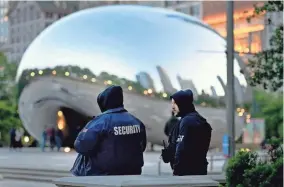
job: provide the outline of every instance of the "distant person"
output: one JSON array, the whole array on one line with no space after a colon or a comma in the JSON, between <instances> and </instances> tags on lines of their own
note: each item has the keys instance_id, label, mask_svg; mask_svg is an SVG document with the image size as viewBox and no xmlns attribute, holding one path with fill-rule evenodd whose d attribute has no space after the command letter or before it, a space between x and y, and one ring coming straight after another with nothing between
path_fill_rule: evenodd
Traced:
<instances>
[{"instance_id":1,"label":"distant person","mask_svg":"<svg viewBox=\"0 0 284 187\"><path fill-rule=\"evenodd\" d=\"M59 152L61 147L62 147L63 136L63 132L57 127L55 131L55 141L57 149L58 153Z\"/></svg>"},{"instance_id":2,"label":"distant person","mask_svg":"<svg viewBox=\"0 0 284 187\"><path fill-rule=\"evenodd\" d=\"M170 133L172 130L174 126L175 125L177 124L179 120L178 119L174 114L172 111L170 119L167 121L165 126L164 131L165 135L168 136L170 135Z\"/></svg>"},{"instance_id":3,"label":"distant person","mask_svg":"<svg viewBox=\"0 0 284 187\"><path fill-rule=\"evenodd\" d=\"M55 128L53 127L52 126L49 130L49 138L50 148L52 152L56 144L55 135Z\"/></svg>"},{"instance_id":4,"label":"distant person","mask_svg":"<svg viewBox=\"0 0 284 187\"><path fill-rule=\"evenodd\" d=\"M42 132L41 138L41 142L40 147L41 145L41 151L44 152L45 151L46 141L48 137L46 125L44 129Z\"/></svg>"},{"instance_id":5,"label":"distant person","mask_svg":"<svg viewBox=\"0 0 284 187\"><path fill-rule=\"evenodd\" d=\"M22 141L22 137L24 133L24 130L22 128L18 128L17 130L16 128L15 135L15 148L19 150L21 150L22 146L23 148Z\"/></svg>"},{"instance_id":6,"label":"distant person","mask_svg":"<svg viewBox=\"0 0 284 187\"><path fill-rule=\"evenodd\" d=\"M16 130L13 126L13 128L11 128L9 133L10 137L10 147L9 145L11 151L12 150L15 148L16 142L15 138L16 136Z\"/></svg>"},{"instance_id":7,"label":"distant person","mask_svg":"<svg viewBox=\"0 0 284 187\"><path fill-rule=\"evenodd\" d=\"M169 145L162 150L162 157L164 162L166 163L170 162L171 166L173 170L173 175L183 176L184 175L207 175L207 167L208 163L206 158L210 143L211 139L211 133L212 129L210 125L195 109L193 102L193 94L191 90L183 90L177 92L171 96L172 102L172 109L176 117L181 117L181 119L175 127L169 137L168 141Z\"/></svg>"},{"instance_id":8,"label":"distant person","mask_svg":"<svg viewBox=\"0 0 284 187\"><path fill-rule=\"evenodd\" d=\"M146 133L144 124L138 119L132 115L124 108L123 101L123 92L121 86L111 86L98 95L97 102L102 112L102 114L91 120L79 134L74 143L75 150L79 153L71 170L71 173L76 176L116 175L141 175L143 165L144 165L143 153L145 150L147 141L146 138Z\"/></svg>"}]
</instances>

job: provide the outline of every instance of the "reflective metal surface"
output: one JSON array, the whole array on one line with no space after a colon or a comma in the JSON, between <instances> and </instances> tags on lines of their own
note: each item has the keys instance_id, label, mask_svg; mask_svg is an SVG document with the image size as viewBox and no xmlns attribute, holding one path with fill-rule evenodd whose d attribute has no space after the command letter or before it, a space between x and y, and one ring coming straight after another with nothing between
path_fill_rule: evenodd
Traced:
<instances>
[{"instance_id":1,"label":"reflective metal surface","mask_svg":"<svg viewBox=\"0 0 284 187\"><path fill-rule=\"evenodd\" d=\"M217 95L224 95L224 91L216 76L220 76L226 83L226 69L225 40L200 21L192 17L180 13L158 8L126 5L122 6L110 6L84 10L65 17L50 26L39 35L28 48L23 57L18 70L17 79L22 90L19 105L21 117L26 127L34 136L39 137L40 130L48 123L56 124L56 121L40 121L55 118L55 114L46 115L45 109L41 117L31 117L33 112L39 112L39 109L33 109L32 102L38 102L32 94L36 93L38 99L44 98L39 91L49 89L51 92L46 102L45 107L49 106L54 108L53 114L61 105L70 105L70 98L77 96L85 90L91 90L91 85L101 85L99 91L109 84L119 84L131 94L146 95L151 102L156 96L167 98L169 94L183 88L190 88L201 94L202 90L211 94L211 85L215 88ZM170 114L170 106L164 100L159 102L166 103L162 109L167 111L158 111L153 101L148 104L149 112L163 120L151 119L143 119L152 124L160 124L156 127L162 134L164 122L169 118L164 113ZM74 102L71 107L75 107L86 115L95 115L100 112L94 110L95 104L88 103L88 99L96 100L97 93L93 92L93 96L80 98L81 110ZM52 87L45 87L53 81L41 82L42 89L39 85L33 86L35 80L39 81L44 77L52 77L54 81L58 75L74 81L75 88L68 91L63 82L57 83L53 82ZM235 62L235 76L239 79L240 83L246 85L245 79L240 72L239 62ZM49 98L53 94L53 98L59 98L58 94L65 94L64 99L69 98L65 103ZM89 82L89 86L83 85L84 89L80 89L79 81ZM225 120L225 109L219 116L219 120ZM225 127L225 121L221 126L224 132ZM91 104L89 111L84 110ZM35 131L36 126L42 127ZM140 111L135 109L138 116ZM29 88L38 90L28 90ZM85 100L86 104L81 104ZM31 111L27 111L30 106Z\"/></svg>"}]
</instances>

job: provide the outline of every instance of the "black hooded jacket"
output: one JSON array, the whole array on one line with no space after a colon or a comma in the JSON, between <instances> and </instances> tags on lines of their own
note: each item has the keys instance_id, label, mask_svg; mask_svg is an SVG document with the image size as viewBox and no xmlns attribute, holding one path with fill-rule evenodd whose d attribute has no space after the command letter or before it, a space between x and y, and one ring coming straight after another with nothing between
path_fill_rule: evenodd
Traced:
<instances>
[{"instance_id":1,"label":"black hooded jacket","mask_svg":"<svg viewBox=\"0 0 284 187\"><path fill-rule=\"evenodd\" d=\"M141 175L141 170L144 164L143 157L143 153L146 147L146 133L144 124L125 110L123 106L123 92L121 86L111 86L98 95L97 102L102 112L102 114L91 120L79 134L74 145L75 150L79 153L71 172L76 176L107 175Z\"/></svg>"},{"instance_id":2,"label":"black hooded jacket","mask_svg":"<svg viewBox=\"0 0 284 187\"><path fill-rule=\"evenodd\" d=\"M182 117L177 127L173 131L169 139L169 144L175 144L175 151L174 158L171 163L173 170L174 175L207 175L207 167L208 163L206 158L210 143L211 139L211 133L212 129L210 125L195 109L193 102L193 94L191 90L183 90L175 93L171 97L175 102L178 106L180 111L177 116Z\"/></svg>"}]
</instances>

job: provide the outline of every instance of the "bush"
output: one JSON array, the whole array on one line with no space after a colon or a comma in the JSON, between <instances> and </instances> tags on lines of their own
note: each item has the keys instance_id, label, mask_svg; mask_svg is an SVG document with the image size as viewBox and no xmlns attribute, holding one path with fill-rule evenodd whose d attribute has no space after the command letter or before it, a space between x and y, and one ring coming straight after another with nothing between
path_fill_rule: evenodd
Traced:
<instances>
[{"instance_id":1,"label":"bush","mask_svg":"<svg viewBox=\"0 0 284 187\"><path fill-rule=\"evenodd\" d=\"M274 138L269 141L270 143L268 154L268 159L261 159L256 152L238 152L234 157L229 160L228 166L226 170L226 186L229 187L283 187L283 154L282 141Z\"/></svg>"}]
</instances>

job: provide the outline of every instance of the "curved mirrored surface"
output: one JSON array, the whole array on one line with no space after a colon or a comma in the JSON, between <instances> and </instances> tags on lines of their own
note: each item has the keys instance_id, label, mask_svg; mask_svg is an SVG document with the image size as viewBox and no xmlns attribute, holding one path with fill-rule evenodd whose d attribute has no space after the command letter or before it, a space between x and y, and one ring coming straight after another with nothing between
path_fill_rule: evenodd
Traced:
<instances>
[{"instance_id":1,"label":"curved mirrored surface","mask_svg":"<svg viewBox=\"0 0 284 187\"><path fill-rule=\"evenodd\" d=\"M218 74L226 82L226 69L225 40L210 30L203 24L189 16L182 14L161 9L138 6L109 6L93 9L84 10L66 17L52 25L40 34L27 50L22 59L19 69L18 77L24 69L54 67L60 65L72 65L87 68L97 76L104 72L134 81L136 81L139 74L147 76L153 80L153 87L159 91L163 90L168 91L181 88L180 82L178 76L183 79L191 80L200 94L202 89L210 94L210 86L214 87L218 95L223 95L224 91L217 79ZM240 68L236 62L235 73L243 85L245 81L240 72ZM163 84L160 79L164 79Z\"/></svg>"},{"instance_id":2,"label":"curved mirrored surface","mask_svg":"<svg viewBox=\"0 0 284 187\"><path fill-rule=\"evenodd\" d=\"M37 138L44 125L39 130L35 130L37 123L55 124L57 120L41 122L31 118L32 113L40 111L33 106L47 99L41 112L46 114L39 118L47 120L55 117L56 110L62 106L73 108L89 116L99 114L94 102L87 111L88 100L81 108L76 106L75 100L63 100L68 97L72 98L72 94L77 95L88 92L76 83L82 81L89 84L100 85L108 85L115 84L120 85L129 92L150 99L168 99L168 95L180 89L190 88L194 91L196 100L207 93L215 93L214 97L224 95L224 90L217 77L226 82L226 69L225 40L206 25L194 18L183 14L164 9L139 6L122 5L118 6L110 6L84 10L68 16L51 25L38 36L29 47L25 53L20 64L17 76L20 89L20 114L26 127ZM157 111L155 104L148 106L150 112L157 117L144 117L148 124L163 124L155 127L163 132L163 126L170 113L170 107L167 102L163 107L163 111ZM235 75L242 85L247 85L239 67L241 62L235 61ZM73 82L72 92L62 85L70 84L60 80L54 77L67 78ZM223 132L225 128L225 112L223 108L221 113L217 115L216 119L221 120ZM86 102L86 98L95 100L99 88L92 96L79 99L81 103ZM35 83L46 77L51 77L47 82ZM49 108L52 113L48 115L44 112ZM58 92L66 94L59 99ZM204 101L199 103L204 107L208 106ZM45 95L52 88L53 90L49 96ZM48 89L44 94L38 91ZM139 116L137 107L134 112ZM161 142L158 138L154 142ZM86 90L92 90L87 86ZM31 95L37 93L37 97ZM30 102L28 106L23 104ZM25 109L30 107L30 111Z\"/></svg>"}]
</instances>

